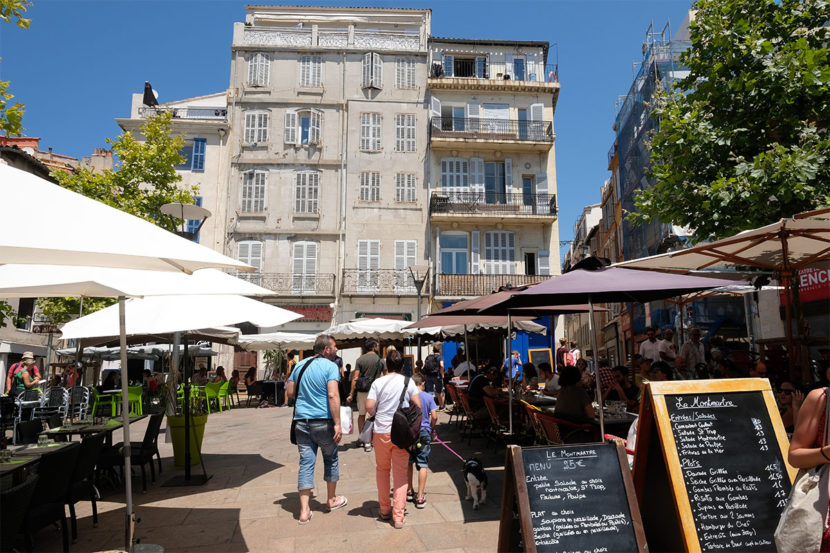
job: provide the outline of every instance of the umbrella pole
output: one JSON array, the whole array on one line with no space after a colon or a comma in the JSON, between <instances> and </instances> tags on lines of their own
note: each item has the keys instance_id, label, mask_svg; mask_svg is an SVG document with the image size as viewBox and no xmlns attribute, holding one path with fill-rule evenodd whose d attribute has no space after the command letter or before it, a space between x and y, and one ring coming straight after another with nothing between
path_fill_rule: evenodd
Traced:
<instances>
[{"instance_id":1,"label":"umbrella pole","mask_svg":"<svg viewBox=\"0 0 830 553\"><path fill-rule=\"evenodd\" d=\"M596 336L594 330L594 311L592 297L589 296L588 304L589 306L589 329L591 341L593 363L594 367L596 392L595 397L598 404L598 413L600 425L600 441L604 441L605 432L604 431L604 418L602 406L602 398L600 384L600 378L597 357L597 351Z\"/></svg>"},{"instance_id":2,"label":"umbrella pole","mask_svg":"<svg viewBox=\"0 0 830 553\"><path fill-rule=\"evenodd\" d=\"M126 513L125 542L127 552L132 552L135 521L135 515L133 511L131 471L130 424L130 413L128 391L129 387L125 319L125 296L118 296L119 310L119 339L120 347L122 412L124 469Z\"/></svg>"},{"instance_id":3,"label":"umbrella pole","mask_svg":"<svg viewBox=\"0 0 830 553\"><path fill-rule=\"evenodd\" d=\"M464 338L465 354L467 365L467 377L468 381L471 381L470 374L470 351L468 345L468 340L467 327L465 322L464 327Z\"/></svg>"},{"instance_id":4,"label":"umbrella pole","mask_svg":"<svg viewBox=\"0 0 830 553\"><path fill-rule=\"evenodd\" d=\"M680 346L682 346L685 340L684 337L684 321L685 303L681 301L679 304L680 310Z\"/></svg>"},{"instance_id":5,"label":"umbrella pole","mask_svg":"<svg viewBox=\"0 0 830 553\"><path fill-rule=\"evenodd\" d=\"M512 411L513 389L513 377L511 353L511 349L512 319L509 311L508 310L507 325L507 336L506 341L507 357L507 369L509 377L508 402L509 435L513 435L513 420Z\"/></svg>"},{"instance_id":6,"label":"umbrella pole","mask_svg":"<svg viewBox=\"0 0 830 553\"><path fill-rule=\"evenodd\" d=\"M184 478L185 482L190 482L191 478L190 431L190 394L191 388L190 381L191 373L189 360L188 341L187 334L185 331L183 338L184 385L183 413L184 417L185 476Z\"/></svg>"}]
</instances>

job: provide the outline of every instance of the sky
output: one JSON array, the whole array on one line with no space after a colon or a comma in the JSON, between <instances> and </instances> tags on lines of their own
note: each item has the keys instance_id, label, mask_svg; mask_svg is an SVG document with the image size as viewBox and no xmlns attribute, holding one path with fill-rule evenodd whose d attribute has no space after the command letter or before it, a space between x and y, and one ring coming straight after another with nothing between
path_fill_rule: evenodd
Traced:
<instances>
[{"instance_id":1,"label":"sky","mask_svg":"<svg viewBox=\"0 0 830 553\"><path fill-rule=\"evenodd\" d=\"M25 135L41 137L40 149L78 157L90 155L95 147L106 147L105 139L121 133L114 119L129 117L131 94L141 92L145 81L150 81L161 103L222 91L229 87L232 23L244 20L246 4L267 3L218 0L34 0L26 15L33 20L29 29L22 30L11 24L0 24L0 80L10 81L10 92L27 107L23 122ZM659 30L669 23L668 36L678 29L691 4L690 0L475 0L394 1L360 0L348 2L290 0L290 5L432 8L432 34L439 37L548 41L551 45L548 64L558 63L561 88L554 120L558 191L560 239L569 241L584 207L600 201L600 188L608 177L607 154L614 142L613 126L618 99L628 92L650 23Z\"/></svg>"}]
</instances>

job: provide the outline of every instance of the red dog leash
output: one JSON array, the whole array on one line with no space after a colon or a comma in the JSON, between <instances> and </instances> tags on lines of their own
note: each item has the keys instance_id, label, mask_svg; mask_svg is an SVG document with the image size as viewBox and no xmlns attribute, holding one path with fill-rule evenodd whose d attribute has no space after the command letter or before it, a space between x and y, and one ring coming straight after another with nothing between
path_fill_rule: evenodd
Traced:
<instances>
[{"instance_id":1,"label":"red dog leash","mask_svg":"<svg viewBox=\"0 0 830 553\"><path fill-rule=\"evenodd\" d=\"M433 433L433 439L442 445L449 451L463 462L465 462L464 458L463 458L456 452L451 448L444 442L437 437L437 433Z\"/></svg>"}]
</instances>

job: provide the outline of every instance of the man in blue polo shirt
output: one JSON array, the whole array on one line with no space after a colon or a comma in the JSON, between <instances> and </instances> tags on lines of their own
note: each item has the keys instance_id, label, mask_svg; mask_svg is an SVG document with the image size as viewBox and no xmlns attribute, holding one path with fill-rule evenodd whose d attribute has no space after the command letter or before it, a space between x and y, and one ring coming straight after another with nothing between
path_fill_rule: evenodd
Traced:
<instances>
[{"instance_id":1,"label":"man in blue polo shirt","mask_svg":"<svg viewBox=\"0 0 830 553\"><path fill-rule=\"evenodd\" d=\"M339 386L339 369L333 361L338 353L334 339L327 335L319 335L314 345L314 356L297 364L291 373L286 384L287 398L296 398L294 415L296 440L300 457L298 480L298 489L301 507L298 521L302 525L309 523L313 515L309 505L311 491L314 487L314 469L318 446L322 453L324 464L324 479L327 483L328 500L327 505L329 512L344 507L349 502L345 496L336 496L336 485L339 478L338 453L337 445L341 438Z\"/></svg>"},{"instance_id":2,"label":"man in blue polo shirt","mask_svg":"<svg viewBox=\"0 0 830 553\"><path fill-rule=\"evenodd\" d=\"M505 375L505 378L511 378L514 380L522 380L523 366L521 359L520 354L517 350L513 350L511 356L504 361L503 367ZM510 370L508 373L508 367Z\"/></svg>"}]
</instances>

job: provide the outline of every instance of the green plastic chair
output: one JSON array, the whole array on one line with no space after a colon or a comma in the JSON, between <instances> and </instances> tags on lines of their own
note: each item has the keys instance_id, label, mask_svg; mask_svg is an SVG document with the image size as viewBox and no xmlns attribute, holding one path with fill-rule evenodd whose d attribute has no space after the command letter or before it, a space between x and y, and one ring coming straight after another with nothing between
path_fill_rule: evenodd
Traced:
<instances>
[{"instance_id":1,"label":"green plastic chair","mask_svg":"<svg viewBox=\"0 0 830 553\"><path fill-rule=\"evenodd\" d=\"M218 393L219 399L224 405L224 410L230 410L232 405L232 400L229 392L230 388L230 381L226 381L221 384ZM221 403L220 405L220 412L221 410Z\"/></svg>"},{"instance_id":2,"label":"green plastic chair","mask_svg":"<svg viewBox=\"0 0 830 553\"><path fill-rule=\"evenodd\" d=\"M143 415L143 402L142 400L143 386L132 386L128 388L128 397L130 409L130 416L138 416Z\"/></svg>"},{"instance_id":3,"label":"green plastic chair","mask_svg":"<svg viewBox=\"0 0 830 553\"><path fill-rule=\"evenodd\" d=\"M221 383L207 383L204 388L205 398L207 402L207 411L210 415L210 410L211 402L215 400L216 402L217 408L221 413L222 409L220 399L220 389L222 385Z\"/></svg>"}]
</instances>

